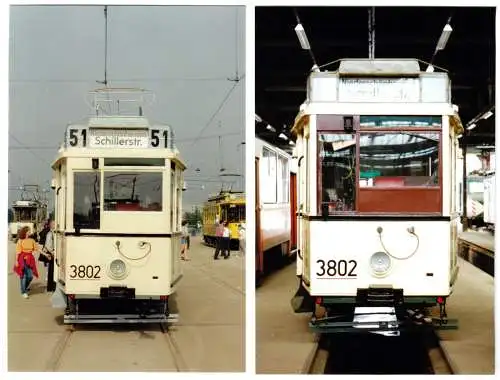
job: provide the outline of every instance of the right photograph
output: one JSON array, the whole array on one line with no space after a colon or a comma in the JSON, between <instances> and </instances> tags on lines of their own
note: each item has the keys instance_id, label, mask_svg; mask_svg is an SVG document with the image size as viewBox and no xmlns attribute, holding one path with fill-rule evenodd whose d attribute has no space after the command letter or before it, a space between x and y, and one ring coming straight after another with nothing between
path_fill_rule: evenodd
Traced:
<instances>
[{"instance_id":1,"label":"right photograph","mask_svg":"<svg viewBox=\"0 0 500 380\"><path fill-rule=\"evenodd\" d=\"M494 374L494 272L495 188L495 7L255 7L255 184L256 368L257 374Z\"/></svg>"}]
</instances>

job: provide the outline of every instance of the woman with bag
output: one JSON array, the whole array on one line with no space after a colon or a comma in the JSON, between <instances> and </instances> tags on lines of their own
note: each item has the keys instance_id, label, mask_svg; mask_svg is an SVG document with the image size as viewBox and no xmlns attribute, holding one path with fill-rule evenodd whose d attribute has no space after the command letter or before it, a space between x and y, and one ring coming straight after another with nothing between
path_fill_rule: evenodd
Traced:
<instances>
[{"instance_id":1,"label":"woman with bag","mask_svg":"<svg viewBox=\"0 0 500 380\"><path fill-rule=\"evenodd\" d=\"M188 256L187 255L188 248L187 247L187 238L188 232L187 225L187 221L183 221L181 225L181 234L182 232L181 241L181 260L188 261L190 260Z\"/></svg>"},{"instance_id":2,"label":"woman with bag","mask_svg":"<svg viewBox=\"0 0 500 380\"><path fill-rule=\"evenodd\" d=\"M29 227L23 227L19 233L19 238L16 244L16 257L14 271L20 278L20 283L21 293L24 298L29 298L28 293L30 285L34 277L38 278L38 272L35 258L33 254L37 249L37 244L34 239L28 237Z\"/></svg>"}]
</instances>

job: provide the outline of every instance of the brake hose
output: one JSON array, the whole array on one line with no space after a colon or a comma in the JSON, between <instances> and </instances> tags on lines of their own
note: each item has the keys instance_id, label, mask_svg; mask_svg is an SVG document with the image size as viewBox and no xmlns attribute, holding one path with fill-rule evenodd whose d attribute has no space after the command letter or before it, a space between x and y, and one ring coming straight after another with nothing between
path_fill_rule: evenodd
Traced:
<instances>
[{"instance_id":1,"label":"brake hose","mask_svg":"<svg viewBox=\"0 0 500 380\"><path fill-rule=\"evenodd\" d=\"M419 247L419 238L415 231L414 227L411 227L407 228L407 232L411 235L415 237L417 241L417 244L415 250L408 256L403 258L397 257L391 254L386 248L383 242L382 237L383 228L379 226L377 229L377 234L378 232L380 242L383 249L389 256L396 260L406 260L411 258L417 251Z\"/></svg>"}]
</instances>

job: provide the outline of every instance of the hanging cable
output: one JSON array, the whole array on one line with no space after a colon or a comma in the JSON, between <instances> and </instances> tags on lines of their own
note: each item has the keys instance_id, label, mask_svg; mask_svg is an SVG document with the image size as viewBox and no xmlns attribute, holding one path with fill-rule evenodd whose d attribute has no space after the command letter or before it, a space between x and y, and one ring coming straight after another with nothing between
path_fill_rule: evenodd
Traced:
<instances>
[{"instance_id":1,"label":"hanging cable","mask_svg":"<svg viewBox=\"0 0 500 380\"><path fill-rule=\"evenodd\" d=\"M107 69L108 47L108 6L104 6L104 17L105 19L104 32L104 80L102 81L97 81L97 83L103 84L106 88L108 84L107 75Z\"/></svg>"},{"instance_id":2,"label":"hanging cable","mask_svg":"<svg viewBox=\"0 0 500 380\"><path fill-rule=\"evenodd\" d=\"M236 87L238 85L239 81L234 83L232 87L231 87L222 101L218 107L209 119L198 135L194 140L192 144L193 147L198 141L205 131L211 124L219 112L224 106L229 98L231 94Z\"/></svg>"},{"instance_id":3,"label":"hanging cable","mask_svg":"<svg viewBox=\"0 0 500 380\"><path fill-rule=\"evenodd\" d=\"M24 149L26 150L32 154L37 160L41 160L45 162L49 167L50 165L50 163L45 159L39 155L35 153L32 149L28 148ZM22 146L25 146L25 144L23 143L11 133L9 131L9 136L15 141Z\"/></svg>"}]
</instances>

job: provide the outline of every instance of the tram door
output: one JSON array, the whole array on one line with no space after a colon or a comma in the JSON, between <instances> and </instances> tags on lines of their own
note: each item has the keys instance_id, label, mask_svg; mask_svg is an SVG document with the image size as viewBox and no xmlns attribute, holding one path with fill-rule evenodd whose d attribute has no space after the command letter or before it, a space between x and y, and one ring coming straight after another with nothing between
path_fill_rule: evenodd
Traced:
<instances>
[{"instance_id":1,"label":"tram door","mask_svg":"<svg viewBox=\"0 0 500 380\"><path fill-rule=\"evenodd\" d=\"M297 211L297 194L296 190L297 182L297 177L296 173L290 173L290 196L291 228L290 249L293 250L297 248L297 215L296 217Z\"/></svg>"},{"instance_id":2,"label":"tram door","mask_svg":"<svg viewBox=\"0 0 500 380\"><path fill-rule=\"evenodd\" d=\"M255 224L255 234L256 238L255 247L256 252L255 265L257 272L263 272L263 246L262 242L261 221L260 193L260 181L259 158L255 158L255 211L256 215Z\"/></svg>"},{"instance_id":3,"label":"tram door","mask_svg":"<svg viewBox=\"0 0 500 380\"><path fill-rule=\"evenodd\" d=\"M65 243L64 231L66 230L66 195L67 193L66 164L64 160L63 162L56 171L56 186L54 190L55 192L55 231L56 229L55 238L55 264L54 279L56 282L60 279L65 281L65 257L63 248Z\"/></svg>"}]
</instances>

